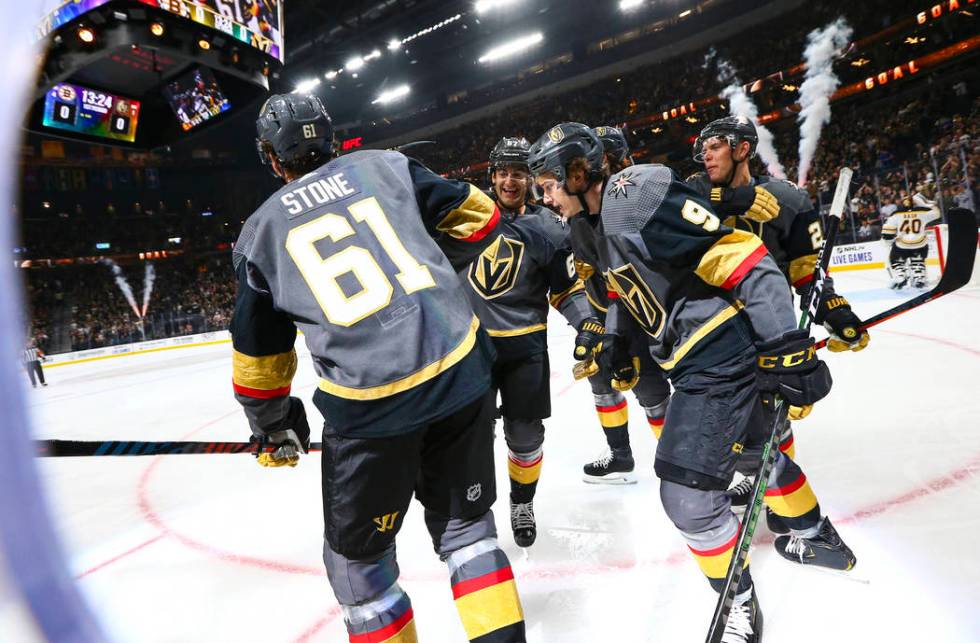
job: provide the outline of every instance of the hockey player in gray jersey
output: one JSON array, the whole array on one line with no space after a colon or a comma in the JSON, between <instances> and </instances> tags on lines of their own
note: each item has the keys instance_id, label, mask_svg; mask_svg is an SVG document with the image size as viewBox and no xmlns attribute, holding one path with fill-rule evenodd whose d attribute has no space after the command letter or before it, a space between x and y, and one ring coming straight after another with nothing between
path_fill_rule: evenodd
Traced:
<instances>
[{"instance_id":1,"label":"hockey player in gray jersey","mask_svg":"<svg viewBox=\"0 0 980 643\"><path fill-rule=\"evenodd\" d=\"M704 164L705 170L688 178L686 183L709 200L726 226L754 233L763 240L767 249L793 288L802 296L812 279L818 253L823 241L822 223L808 195L790 182L763 175L754 177L750 172L750 161L755 156L758 135L754 124L747 118L731 116L711 121L701 132L694 144L693 159ZM847 300L834 292L832 280L827 279L815 322L824 325L830 334L829 351L861 351L871 341L868 332L861 329L861 320L853 313ZM789 420L802 420L802 409L793 407L781 435L779 448L791 458L795 457L795 441ZM745 506L755 479L749 476L729 490L734 506ZM767 524L774 533L787 533L788 528L767 509Z\"/></svg>"},{"instance_id":2,"label":"hockey player in gray jersey","mask_svg":"<svg viewBox=\"0 0 980 643\"><path fill-rule=\"evenodd\" d=\"M394 543L414 493L425 508L425 520L438 555L448 564L459 616L470 641L524 642L523 613L507 558L497 544L491 507L495 497L492 445L493 399L489 392L493 348L467 301L456 273L496 239L499 213L492 200L471 185L444 179L397 152L361 151L337 158L331 121L315 95L272 96L262 107L257 123L259 155L286 184L247 219L233 253L239 287L232 324L234 392L245 410L263 467L294 466L309 444L310 432L302 402L289 394L296 363L294 343L300 327L320 379L313 401L324 417L322 483L325 534L323 556L328 578L343 612L351 640L416 642L411 601L399 585Z\"/></svg>"},{"instance_id":3,"label":"hockey player in gray jersey","mask_svg":"<svg viewBox=\"0 0 980 643\"><path fill-rule=\"evenodd\" d=\"M583 466L583 479L588 483L625 484L636 482L635 465L629 439L627 401L623 393L631 389L643 408L648 425L656 435L662 429L670 387L646 350L644 340L637 345L634 337L610 337L605 354L616 358L593 362L594 351L601 342L611 298L615 299L615 293L610 293L601 272L595 269L598 264L596 237L599 216L589 213L581 198L557 199L556 188L559 178L542 168L542 163L557 153L570 160L584 158L587 152L595 154L594 162L602 164L606 155L609 163L624 165L628 162L629 152L625 139L617 128L603 128L603 136L611 141L609 154L602 147L594 148L591 143L598 140L596 133L583 124L569 123L553 129L532 146L530 162L545 203L557 208L569 222L577 272L585 284L587 296L599 325L592 333L581 333L577 342L575 358L582 360L593 394L597 414L608 448L596 459ZM575 161L581 170L585 161Z\"/></svg>"},{"instance_id":4,"label":"hockey player in gray jersey","mask_svg":"<svg viewBox=\"0 0 980 643\"><path fill-rule=\"evenodd\" d=\"M778 394L796 406L811 405L828 394L831 384L828 368L816 356L812 339L797 327L785 279L758 236L723 225L707 200L676 179L668 168L658 165L635 165L611 177L591 150L581 159L565 159L560 144L568 124L561 124L543 138L535 178L556 177L555 201L584 200L588 211L601 212L597 239L600 269L627 315L607 318L609 335L629 334L619 323L635 324L646 335L651 356L668 374L674 389L656 456L655 471L661 480L660 493L665 511L684 537L701 568L717 592L722 587L740 526L725 492L736 468L749 470L758 464L739 458L739 453L764 441L772 421L772 395ZM793 535L778 537L776 547L785 557L800 563L848 570L856 560L821 510L803 472L787 455L779 453L765 500L789 526ZM745 569L722 641L744 643L761 641L762 618L749 569Z\"/></svg>"},{"instance_id":5,"label":"hockey player in gray jersey","mask_svg":"<svg viewBox=\"0 0 980 643\"><path fill-rule=\"evenodd\" d=\"M537 537L533 501L543 462L544 419L550 417L550 367L547 349L547 322L549 301L587 341L599 323L593 316L581 282L575 273L567 228L550 214L527 202L530 178L527 165L528 143L522 138L503 138L490 154L490 179L501 216L498 237L461 275L474 310L493 341L498 358L493 369L493 387L500 392L504 434L508 448L508 470L511 484L510 495L511 525L515 541L521 547L531 546Z\"/></svg>"}]
</instances>

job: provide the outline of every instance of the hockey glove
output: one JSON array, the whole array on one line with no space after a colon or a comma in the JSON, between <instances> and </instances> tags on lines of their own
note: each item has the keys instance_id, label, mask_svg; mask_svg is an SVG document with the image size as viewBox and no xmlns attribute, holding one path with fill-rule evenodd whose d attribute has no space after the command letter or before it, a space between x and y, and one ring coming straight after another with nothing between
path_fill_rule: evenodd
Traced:
<instances>
[{"instance_id":1,"label":"hockey glove","mask_svg":"<svg viewBox=\"0 0 980 643\"><path fill-rule=\"evenodd\" d=\"M728 215L743 216L753 221L760 222L767 222L777 217L781 209L776 198L764 188L759 186L743 186L736 188L726 188L716 187L711 189L710 200L718 212Z\"/></svg>"},{"instance_id":2,"label":"hockey glove","mask_svg":"<svg viewBox=\"0 0 980 643\"><path fill-rule=\"evenodd\" d=\"M576 258L573 263L576 274L583 282L588 280L594 273L594 268L589 264Z\"/></svg>"},{"instance_id":3,"label":"hockey glove","mask_svg":"<svg viewBox=\"0 0 980 643\"><path fill-rule=\"evenodd\" d=\"M832 379L828 367L817 357L813 339L804 330L795 330L787 333L780 339L759 346L758 367L758 387L764 393L763 398L764 403L771 403L771 394L779 394L791 405L801 407L814 404L828 394L832 385Z\"/></svg>"},{"instance_id":4,"label":"hockey glove","mask_svg":"<svg viewBox=\"0 0 980 643\"><path fill-rule=\"evenodd\" d=\"M852 351L856 352L864 349L870 341L870 334L865 330L861 329L861 321L853 312L848 302L844 297L837 295L828 298L821 303L821 320L823 325L830 334L827 345L828 349L832 352Z\"/></svg>"},{"instance_id":5,"label":"hockey glove","mask_svg":"<svg viewBox=\"0 0 980 643\"><path fill-rule=\"evenodd\" d=\"M611 374L610 386L614 389L621 392L630 391L637 383L640 376L640 365L639 358L632 355L629 349L630 343L628 339L617 335L604 337L602 344L602 349L599 355L600 364Z\"/></svg>"},{"instance_id":6,"label":"hockey glove","mask_svg":"<svg viewBox=\"0 0 980 643\"><path fill-rule=\"evenodd\" d=\"M604 326L600 320L594 317L588 317L581 322L578 329L578 333L575 339L575 346L573 355L576 360L584 360L591 356L597 349L601 343L605 330Z\"/></svg>"},{"instance_id":7,"label":"hockey glove","mask_svg":"<svg viewBox=\"0 0 980 643\"><path fill-rule=\"evenodd\" d=\"M258 436L253 435L251 441L257 443L256 457L259 465L265 467L279 467L286 466L295 467L298 462L300 453L308 453L310 444L310 431L303 404L298 398L289 398L289 410L279 426Z\"/></svg>"}]
</instances>

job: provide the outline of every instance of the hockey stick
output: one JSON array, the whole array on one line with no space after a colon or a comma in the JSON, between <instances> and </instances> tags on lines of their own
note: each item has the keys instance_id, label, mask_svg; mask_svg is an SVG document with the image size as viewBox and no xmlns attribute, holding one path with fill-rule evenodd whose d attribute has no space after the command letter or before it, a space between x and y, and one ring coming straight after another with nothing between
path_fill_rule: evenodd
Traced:
<instances>
[{"instance_id":1,"label":"hockey stick","mask_svg":"<svg viewBox=\"0 0 980 643\"><path fill-rule=\"evenodd\" d=\"M777 457L780 434L788 413L788 406L777 394L774 405L775 417L767 440L762 449L761 461L751 493L751 501L744 516L727 573L723 589L719 596L706 639L707 643L719 643L724 633L749 551L756 526L762 507L765 490ZM833 200L829 213L826 237L817 259L814 275L806 296L801 303L802 311L799 323L799 329L809 330L822 296L833 247L835 243L841 217L848 194L852 171L844 166L840 172Z\"/></svg>"},{"instance_id":2,"label":"hockey stick","mask_svg":"<svg viewBox=\"0 0 980 643\"><path fill-rule=\"evenodd\" d=\"M189 454L231 454L246 453L255 454L257 449L256 443L249 442L165 441L81 441L54 439L35 440L35 457L113 456L143 456ZM312 442L308 452L322 452L322 442ZM264 448L263 452L271 452L278 448L270 445Z\"/></svg>"},{"instance_id":3,"label":"hockey stick","mask_svg":"<svg viewBox=\"0 0 980 643\"><path fill-rule=\"evenodd\" d=\"M866 319L861 326L862 330L870 328L952 292L969 283L977 254L977 235L973 213L968 210L958 208L948 211L949 243L946 258L946 267L940 280L933 289ZM816 343L816 348L821 349L828 343L828 337Z\"/></svg>"}]
</instances>

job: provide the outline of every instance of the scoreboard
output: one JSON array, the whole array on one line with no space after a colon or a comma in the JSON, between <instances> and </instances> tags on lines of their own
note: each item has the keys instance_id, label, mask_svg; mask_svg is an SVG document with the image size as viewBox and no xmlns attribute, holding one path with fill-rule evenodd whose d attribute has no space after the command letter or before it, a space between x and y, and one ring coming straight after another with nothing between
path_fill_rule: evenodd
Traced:
<instances>
[{"instance_id":1,"label":"scoreboard","mask_svg":"<svg viewBox=\"0 0 980 643\"><path fill-rule=\"evenodd\" d=\"M283 62L284 58L282 24L282 3L278 0L135 0L141 4L162 10L174 15L194 22L204 27L222 32ZM62 4L48 14L35 30L35 37L40 40L52 32L113 0L62 0Z\"/></svg>"},{"instance_id":2,"label":"scoreboard","mask_svg":"<svg viewBox=\"0 0 980 643\"><path fill-rule=\"evenodd\" d=\"M45 100L43 122L45 126L69 131L80 134L130 142L135 140L140 110L140 101L85 87L68 83L58 83L48 91Z\"/></svg>"}]
</instances>

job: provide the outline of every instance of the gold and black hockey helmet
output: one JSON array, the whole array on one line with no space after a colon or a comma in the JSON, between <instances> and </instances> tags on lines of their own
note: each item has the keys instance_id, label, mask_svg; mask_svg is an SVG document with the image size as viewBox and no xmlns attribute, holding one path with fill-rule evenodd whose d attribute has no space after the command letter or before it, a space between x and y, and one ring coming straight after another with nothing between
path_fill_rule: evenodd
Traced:
<instances>
[{"instance_id":1,"label":"gold and black hockey helmet","mask_svg":"<svg viewBox=\"0 0 980 643\"><path fill-rule=\"evenodd\" d=\"M623 163L630 157L630 148L625 136L624 132L621 128L612 126L600 126L594 128L594 131L601 142L607 155L612 162L619 164Z\"/></svg>"},{"instance_id":2,"label":"gold and black hockey helmet","mask_svg":"<svg viewBox=\"0 0 980 643\"><path fill-rule=\"evenodd\" d=\"M700 163L704 162L703 147L704 143L710 139L717 137L726 140L733 151L738 144L743 141L748 141L750 145L749 160L755 156L758 139L758 134L755 126L751 120L743 116L728 116L712 121L703 128L694 143L692 157L695 162Z\"/></svg>"},{"instance_id":3,"label":"gold and black hockey helmet","mask_svg":"<svg viewBox=\"0 0 980 643\"><path fill-rule=\"evenodd\" d=\"M268 164L267 149L271 151L281 162L289 163L313 156L322 156L325 160L335 156L335 143L334 130L331 119L318 96L307 94L272 95L262 106L256 124L256 141L258 152L263 164Z\"/></svg>"},{"instance_id":4,"label":"gold and black hockey helmet","mask_svg":"<svg viewBox=\"0 0 980 643\"><path fill-rule=\"evenodd\" d=\"M574 158L585 157L587 165L587 178L590 184L601 180L603 172L604 152L603 145L592 129L584 124L573 122L566 122L552 127L530 147L528 161L531 174L536 177L547 172L553 174L561 185L567 180L567 166Z\"/></svg>"}]
</instances>

